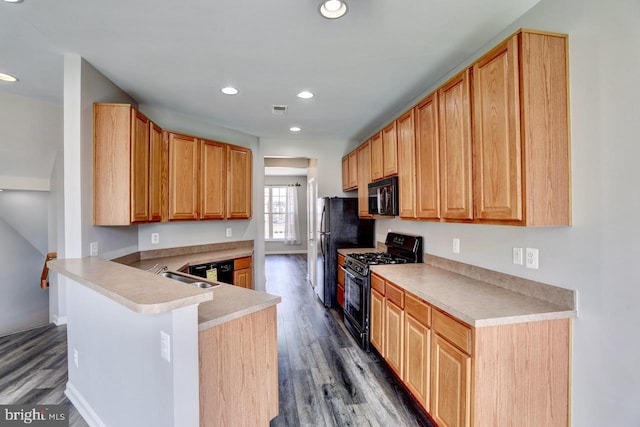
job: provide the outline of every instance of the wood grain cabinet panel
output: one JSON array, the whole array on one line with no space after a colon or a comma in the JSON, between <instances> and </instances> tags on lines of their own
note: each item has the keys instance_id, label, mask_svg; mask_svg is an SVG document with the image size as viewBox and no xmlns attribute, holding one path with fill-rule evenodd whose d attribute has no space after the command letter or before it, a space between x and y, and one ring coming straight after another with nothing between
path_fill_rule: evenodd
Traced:
<instances>
[{"instance_id":1,"label":"wood grain cabinet panel","mask_svg":"<svg viewBox=\"0 0 640 427\"><path fill-rule=\"evenodd\" d=\"M337 294L336 292L338 304L342 308L344 308L344 302L345 280L345 273L344 268L345 260L345 256L341 254L338 254L337 277Z\"/></svg>"},{"instance_id":2,"label":"wood grain cabinet panel","mask_svg":"<svg viewBox=\"0 0 640 427\"><path fill-rule=\"evenodd\" d=\"M491 50L473 65L475 215L481 222L536 226L571 225L568 119L568 85L566 36L523 30Z\"/></svg>"},{"instance_id":3,"label":"wood grain cabinet panel","mask_svg":"<svg viewBox=\"0 0 640 427\"><path fill-rule=\"evenodd\" d=\"M415 125L416 133L415 137L416 175L416 215L417 219L434 220L440 220L440 174L438 116L438 101L437 92L434 92L414 108Z\"/></svg>"},{"instance_id":4,"label":"wood grain cabinet panel","mask_svg":"<svg viewBox=\"0 0 640 427\"><path fill-rule=\"evenodd\" d=\"M385 341L385 333L384 329L385 325L385 302L384 295L378 292L375 288L371 288L371 312L370 319L371 323L370 328L370 342L380 354L383 358L386 356Z\"/></svg>"},{"instance_id":5,"label":"wood grain cabinet panel","mask_svg":"<svg viewBox=\"0 0 640 427\"><path fill-rule=\"evenodd\" d=\"M349 159L348 155L342 158L342 190L346 192L350 190L349 181Z\"/></svg>"},{"instance_id":6,"label":"wood grain cabinet panel","mask_svg":"<svg viewBox=\"0 0 640 427\"><path fill-rule=\"evenodd\" d=\"M389 177L398 174L398 142L397 123L394 121L384 128L382 132L383 166L383 177Z\"/></svg>"},{"instance_id":7,"label":"wood grain cabinet panel","mask_svg":"<svg viewBox=\"0 0 640 427\"><path fill-rule=\"evenodd\" d=\"M167 177L166 173L167 169L166 165L168 160L167 148L163 136L163 132L161 128L152 122L149 122L150 156L149 163L149 221L154 222L166 220L166 204L167 198L165 194L167 190L166 181Z\"/></svg>"},{"instance_id":8,"label":"wood grain cabinet panel","mask_svg":"<svg viewBox=\"0 0 640 427\"><path fill-rule=\"evenodd\" d=\"M201 161L200 184L201 193L200 198L200 219L225 219L226 182L227 180L226 144L207 140L201 140Z\"/></svg>"},{"instance_id":9,"label":"wood grain cabinet panel","mask_svg":"<svg viewBox=\"0 0 640 427\"><path fill-rule=\"evenodd\" d=\"M195 137L169 132L168 137L169 169L169 220L197 220L199 217L198 211L199 203L199 180L200 172L199 167L200 159L199 140Z\"/></svg>"},{"instance_id":10,"label":"wood grain cabinet panel","mask_svg":"<svg viewBox=\"0 0 640 427\"><path fill-rule=\"evenodd\" d=\"M449 220L473 220L472 169L471 123L470 96L470 70L466 69L450 80L438 90L439 108L439 129L441 181L441 213L443 218Z\"/></svg>"},{"instance_id":11,"label":"wood grain cabinet panel","mask_svg":"<svg viewBox=\"0 0 640 427\"><path fill-rule=\"evenodd\" d=\"M358 169L358 209L360 218L371 218L372 216L368 211L368 184L371 182L370 175L371 153L369 140L358 147L357 151Z\"/></svg>"},{"instance_id":12,"label":"wood grain cabinet panel","mask_svg":"<svg viewBox=\"0 0 640 427\"><path fill-rule=\"evenodd\" d=\"M150 126L151 122L147 117L128 104L95 103L94 111L94 225L125 225L150 221L149 202Z\"/></svg>"},{"instance_id":13,"label":"wood grain cabinet panel","mask_svg":"<svg viewBox=\"0 0 640 427\"><path fill-rule=\"evenodd\" d=\"M416 179L416 158L415 141L414 112L412 108L397 119L396 122L398 138L398 163L399 211L399 216L402 218L414 219L416 216L416 195L415 191Z\"/></svg>"},{"instance_id":14,"label":"wood grain cabinet panel","mask_svg":"<svg viewBox=\"0 0 640 427\"><path fill-rule=\"evenodd\" d=\"M348 154L349 176L349 189L356 189L359 183L358 181L359 177L358 172L358 160L357 149Z\"/></svg>"},{"instance_id":15,"label":"wood grain cabinet panel","mask_svg":"<svg viewBox=\"0 0 640 427\"><path fill-rule=\"evenodd\" d=\"M387 363L400 379L403 379L404 371L404 291L385 280L385 330L384 334L385 350L385 359Z\"/></svg>"},{"instance_id":16,"label":"wood grain cabinet panel","mask_svg":"<svg viewBox=\"0 0 640 427\"><path fill-rule=\"evenodd\" d=\"M410 391L424 408L429 412L430 406L430 363L431 341L431 331L427 326L412 316L405 309L405 326L404 330L405 334L404 343L405 347L404 374L404 383Z\"/></svg>"},{"instance_id":17,"label":"wood grain cabinet panel","mask_svg":"<svg viewBox=\"0 0 640 427\"><path fill-rule=\"evenodd\" d=\"M384 169L383 160L384 156L383 149L383 144L382 132L377 133L369 139L371 154L371 168L370 173L371 177L371 181L375 181L384 178Z\"/></svg>"},{"instance_id":18,"label":"wood grain cabinet panel","mask_svg":"<svg viewBox=\"0 0 640 427\"><path fill-rule=\"evenodd\" d=\"M469 427L471 423L471 357L453 346L436 333L433 337L431 384L431 415L438 425L442 427Z\"/></svg>"},{"instance_id":19,"label":"wood grain cabinet panel","mask_svg":"<svg viewBox=\"0 0 640 427\"><path fill-rule=\"evenodd\" d=\"M252 206L251 202L252 192L252 151L248 148L231 145L227 145L227 194L226 219L247 219L251 218L252 212Z\"/></svg>"}]
</instances>

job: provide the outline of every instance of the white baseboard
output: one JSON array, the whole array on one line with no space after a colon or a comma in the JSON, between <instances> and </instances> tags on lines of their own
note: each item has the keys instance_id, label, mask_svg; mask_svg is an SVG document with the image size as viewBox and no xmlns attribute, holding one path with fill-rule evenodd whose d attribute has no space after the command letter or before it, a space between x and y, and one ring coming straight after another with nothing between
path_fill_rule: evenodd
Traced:
<instances>
[{"instance_id":1,"label":"white baseboard","mask_svg":"<svg viewBox=\"0 0 640 427\"><path fill-rule=\"evenodd\" d=\"M58 326L64 325L67 324L67 317L65 316L60 316L54 315L52 320L55 325Z\"/></svg>"},{"instance_id":2,"label":"white baseboard","mask_svg":"<svg viewBox=\"0 0 640 427\"><path fill-rule=\"evenodd\" d=\"M106 425L99 417L88 403L75 387L68 381L66 384L65 394L84 419L89 425L89 426L106 427Z\"/></svg>"},{"instance_id":3,"label":"white baseboard","mask_svg":"<svg viewBox=\"0 0 640 427\"><path fill-rule=\"evenodd\" d=\"M306 254L309 252L305 249L301 249L303 250L281 250L269 251L265 251L265 255L276 255L297 254Z\"/></svg>"}]
</instances>

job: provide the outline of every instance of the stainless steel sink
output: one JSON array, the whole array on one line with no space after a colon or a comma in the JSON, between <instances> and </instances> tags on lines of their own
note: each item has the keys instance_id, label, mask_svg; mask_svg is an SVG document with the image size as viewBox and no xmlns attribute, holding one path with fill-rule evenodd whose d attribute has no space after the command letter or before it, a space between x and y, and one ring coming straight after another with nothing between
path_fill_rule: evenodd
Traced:
<instances>
[{"instance_id":1,"label":"stainless steel sink","mask_svg":"<svg viewBox=\"0 0 640 427\"><path fill-rule=\"evenodd\" d=\"M177 280L184 283L190 284L197 287L205 289L206 288L210 288L217 285L212 283L202 281L195 278L191 277L178 273L170 271L163 271L157 274L170 279Z\"/></svg>"}]
</instances>

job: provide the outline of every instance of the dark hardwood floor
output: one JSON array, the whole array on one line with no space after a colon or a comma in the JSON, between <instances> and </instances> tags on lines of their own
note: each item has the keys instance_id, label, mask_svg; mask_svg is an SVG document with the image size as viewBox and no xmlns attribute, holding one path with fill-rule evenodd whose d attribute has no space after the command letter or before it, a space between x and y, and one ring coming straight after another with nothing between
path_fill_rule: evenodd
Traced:
<instances>
[{"instance_id":1,"label":"dark hardwood floor","mask_svg":"<svg viewBox=\"0 0 640 427\"><path fill-rule=\"evenodd\" d=\"M306 280L307 268L306 255L268 255L266 259L266 291L282 296L282 303L278 305L278 345L280 405L280 415L270 422L272 426L432 426L429 419L418 409L416 404L376 354L362 351L348 333L343 324L340 311L334 310L325 310Z\"/></svg>"},{"instance_id":2,"label":"dark hardwood floor","mask_svg":"<svg viewBox=\"0 0 640 427\"><path fill-rule=\"evenodd\" d=\"M340 311L324 309L306 280L306 255L271 255L266 257L267 292L282 295L282 303L278 305L278 346L280 414L271 422L271 426L433 426L377 355L361 351L344 328ZM48 326L0 338L0 404L69 404L70 427L88 426L64 394L67 372L66 326Z\"/></svg>"}]
</instances>

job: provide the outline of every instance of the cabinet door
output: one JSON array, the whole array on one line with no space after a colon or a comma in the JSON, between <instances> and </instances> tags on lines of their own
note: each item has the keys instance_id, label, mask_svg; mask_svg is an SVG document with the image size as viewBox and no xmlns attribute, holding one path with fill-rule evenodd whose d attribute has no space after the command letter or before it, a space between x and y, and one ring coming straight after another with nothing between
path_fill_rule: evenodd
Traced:
<instances>
[{"instance_id":1,"label":"cabinet door","mask_svg":"<svg viewBox=\"0 0 640 427\"><path fill-rule=\"evenodd\" d=\"M432 351L431 394L431 415L436 423L442 427L470 427L470 391L471 357L462 352L438 335L434 333Z\"/></svg>"},{"instance_id":2,"label":"cabinet door","mask_svg":"<svg viewBox=\"0 0 640 427\"><path fill-rule=\"evenodd\" d=\"M382 132L379 132L370 139L371 159L371 181L382 179L384 177L383 162L384 155L383 152L383 141Z\"/></svg>"},{"instance_id":3,"label":"cabinet door","mask_svg":"<svg viewBox=\"0 0 640 427\"><path fill-rule=\"evenodd\" d=\"M358 167L358 201L359 217L364 218L370 218L373 216L368 213L368 185L370 181L370 144L368 140L367 142L363 144L357 149Z\"/></svg>"},{"instance_id":4,"label":"cabinet door","mask_svg":"<svg viewBox=\"0 0 640 427\"><path fill-rule=\"evenodd\" d=\"M387 298L385 302L385 359L393 371L397 374L400 379L403 379L403 355L404 347L403 343L404 325L404 313L403 309L397 306Z\"/></svg>"},{"instance_id":5,"label":"cabinet door","mask_svg":"<svg viewBox=\"0 0 640 427\"><path fill-rule=\"evenodd\" d=\"M200 219L225 219L226 183L227 178L226 167L226 145L218 142L206 140L201 140L201 171L200 175L201 195L200 200L201 204L200 211Z\"/></svg>"},{"instance_id":6,"label":"cabinet door","mask_svg":"<svg viewBox=\"0 0 640 427\"><path fill-rule=\"evenodd\" d=\"M242 147L228 145L227 152L227 203L226 210L228 219L247 219L251 217L251 206L252 184L251 180L252 172L252 153L250 149Z\"/></svg>"},{"instance_id":7,"label":"cabinet door","mask_svg":"<svg viewBox=\"0 0 640 427\"><path fill-rule=\"evenodd\" d=\"M441 191L442 217L446 219L463 220L469 220L473 218L472 200L471 127L470 102L470 81L469 70L467 69L456 76L438 90L439 106L439 112Z\"/></svg>"},{"instance_id":8,"label":"cabinet door","mask_svg":"<svg viewBox=\"0 0 640 427\"><path fill-rule=\"evenodd\" d=\"M420 322L409 315L405 313L405 362L404 381L406 385L423 407L428 411L429 409L429 388L430 368L431 334L429 329Z\"/></svg>"},{"instance_id":9,"label":"cabinet door","mask_svg":"<svg viewBox=\"0 0 640 427\"><path fill-rule=\"evenodd\" d=\"M521 155L518 60L518 36L514 36L490 52L473 65L474 129L473 160L475 191L475 216L480 219L497 220L522 220L522 188Z\"/></svg>"},{"instance_id":10,"label":"cabinet door","mask_svg":"<svg viewBox=\"0 0 640 427\"><path fill-rule=\"evenodd\" d=\"M152 122L149 122L150 142L150 156L149 179L149 221L161 221L164 203L166 187L165 178L166 180L166 163L167 159L162 129Z\"/></svg>"},{"instance_id":11,"label":"cabinet door","mask_svg":"<svg viewBox=\"0 0 640 427\"><path fill-rule=\"evenodd\" d=\"M348 191L349 189L349 164L348 159L349 159L348 155L342 158L342 190L344 191Z\"/></svg>"},{"instance_id":12,"label":"cabinet door","mask_svg":"<svg viewBox=\"0 0 640 427\"><path fill-rule=\"evenodd\" d=\"M370 327L370 342L378 351L382 357L386 357L385 344L385 338L384 331L385 319L384 296L379 293L375 289L371 289L371 307L370 320L371 324Z\"/></svg>"},{"instance_id":13,"label":"cabinet door","mask_svg":"<svg viewBox=\"0 0 640 427\"><path fill-rule=\"evenodd\" d=\"M398 137L396 127L396 122L394 121L382 130L383 158L383 173L384 177L389 177L398 173L398 140L397 142Z\"/></svg>"},{"instance_id":14,"label":"cabinet door","mask_svg":"<svg viewBox=\"0 0 640 427\"><path fill-rule=\"evenodd\" d=\"M354 189L358 187L358 163L357 150L353 150L349 155L349 188Z\"/></svg>"},{"instance_id":15,"label":"cabinet door","mask_svg":"<svg viewBox=\"0 0 640 427\"><path fill-rule=\"evenodd\" d=\"M398 151L399 155L398 164L399 173L398 177L399 195L399 214L401 218L407 218L412 219L416 217L415 196L415 183L416 179L415 172L415 140L414 113L413 109L407 112L397 119L398 147Z\"/></svg>"},{"instance_id":16,"label":"cabinet door","mask_svg":"<svg viewBox=\"0 0 640 427\"><path fill-rule=\"evenodd\" d=\"M169 220L198 220L199 192L199 142L197 138L173 133L169 133L168 141L169 159Z\"/></svg>"},{"instance_id":17,"label":"cabinet door","mask_svg":"<svg viewBox=\"0 0 640 427\"><path fill-rule=\"evenodd\" d=\"M147 222L149 218L149 130L150 121L146 116L131 107L131 159L130 164L131 188L130 217L132 223L139 222Z\"/></svg>"},{"instance_id":18,"label":"cabinet door","mask_svg":"<svg viewBox=\"0 0 640 427\"><path fill-rule=\"evenodd\" d=\"M337 297L338 303L340 307L344 308L344 287L345 281L344 264L345 256L341 254L338 254L337 278Z\"/></svg>"},{"instance_id":19,"label":"cabinet door","mask_svg":"<svg viewBox=\"0 0 640 427\"><path fill-rule=\"evenodd\" d=\"M247 269L235 270L233 274L233 282L234 286L243 287L243 288L252 289L252 268L245 268Z\"/></svg>"},{"instance_id":20,"label":"cabinet door","mask_svg":"<svg viewBox=\"0 0 640 427\"><path fill-rule=\"evenodd\" d=\"M440 219L440 178L438 120L438 112L437 93L436 91L415 107L416 137L416 217L420 219Z\"/></svg>"}]
</instances>

